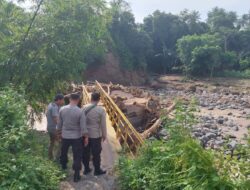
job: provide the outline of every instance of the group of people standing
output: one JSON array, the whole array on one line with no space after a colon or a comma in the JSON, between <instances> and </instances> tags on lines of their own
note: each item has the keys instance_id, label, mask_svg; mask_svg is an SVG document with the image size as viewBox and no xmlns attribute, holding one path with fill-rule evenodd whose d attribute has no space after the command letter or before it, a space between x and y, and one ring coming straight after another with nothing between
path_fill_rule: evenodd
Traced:
<instances>
[{"instance_id":1,"label":"group of people standing","mask_svg":"<svg viewBox=\"0 0 250 190\"><path fill-rule=\"evenodd\" d=\"M106 113L103 107L98 105L100 98L100 94L96 92L91 94L91 104L85 105L82 109L78 107L80 100L80 95L76 93L71 93L69 104L64 106L64 96L61 94L56 95L53 102L48 105L47 115L47 128L50 138L50 142L48 154L50 159L53 159L53 153L56 142L60 142L60 152L57 153L56 158L60 160L60 163L63 170L67 169L68 157L68 150L72 146L73 158L74 182L78 182L80 179L80 172L82 168L82 162L84 166L83 174L86 175L90 174L92 170L89 165L91 153L92 153L94 169L94 176L102 175L107 172L101 169L101 161L102 141L105 141L107 136L106 119Z\"/></svg>"}]
</instances>

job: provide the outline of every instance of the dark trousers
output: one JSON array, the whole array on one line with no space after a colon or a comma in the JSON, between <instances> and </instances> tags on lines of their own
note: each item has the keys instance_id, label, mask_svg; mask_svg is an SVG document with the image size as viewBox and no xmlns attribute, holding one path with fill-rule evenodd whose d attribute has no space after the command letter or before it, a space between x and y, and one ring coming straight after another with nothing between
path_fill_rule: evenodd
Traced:
<instances>
[{"instance_id":1,"label":"dark trousers","mask_svg":"<svg viewBox=\"0 0 250 190\"><path fill-rule=\"evenodd\" d=\"M82 170L81 169L82 151L82 138L76 139L64 139L63 137L62 141L61 154L60 163L61 161L62 168L66 168L68 160L68 150L70 146L72 146L73 156L73 167L72 165L73 170L78 171Z\"/></svg>"},{"instance_id":2,"label":"dark trousers","mask_svg":"<svg viewBox=\"0 0 250 190\"><path fill-rule=\"evenodd\" d=\"M89 144L86 146L83 145L83 154L82 156L83 160L83 164L86 170L87 169L89 168L90 155L92 152L93 159L93 163L96 172L100 171L101 159L101 154L102 148L101 143L102 139L101 137L99 138L89 138Z\"/></svg>"}]
</instances>

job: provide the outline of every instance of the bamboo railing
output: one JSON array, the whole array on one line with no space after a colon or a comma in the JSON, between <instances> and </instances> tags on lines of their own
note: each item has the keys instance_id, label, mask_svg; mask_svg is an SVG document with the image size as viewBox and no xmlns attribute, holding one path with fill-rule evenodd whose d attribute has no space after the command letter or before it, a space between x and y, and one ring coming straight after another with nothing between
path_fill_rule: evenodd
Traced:
<instances>
[{"instance_id":1,"label":"bamboo railing","mask_svg":"<svg viewBox=\"0 0 250 190\"><path fill-rule=\"evenodd\" d=\"M120 109L115 103L113 100L102 87L100 83L97 80L95 83L97 89L101 96L101 100L105 108L111 122L112 126L114 129L116 133L116 135L122 145L126 147L123 148L127 149L134 155L137 149L143 144L143 140L142 136L138 133L124 114ZM82 96L83 94L82 101L82 105L84 105L90 102L90 96L87 90L85 85L82 85Z\"/></svg>"},{"instance_id":2,"label":"bamboo railing","mask_svg":"<svg viewBox=\"0 0 250 190\"><path fill-rule=\"evenodd\" d=\"M81 101L82 105L82 108L84 104L85 105L89 103L90 103L90 96L87 90L85 85L83 83L82 86L82 103Z\"/></svg>"},{"instance_id":3,"label":"bamboo railing","mask_svg":"<svg viewBox=\"0 0 250 190\"><path fill-rule=\"evenodd\" d=\"M102 87L100 83L96 80L96 87L99 92L100 92L101 96L101 100L108 114L111 121L113 127L116 132L117 137L120 141L123 146L124 144L126 149L127 147L131 153L134 154L138 148L139 147L143 144L143 140L141 136L135 129L130 122L123 113L113 100Z\"/></svg>"}]
</instances>

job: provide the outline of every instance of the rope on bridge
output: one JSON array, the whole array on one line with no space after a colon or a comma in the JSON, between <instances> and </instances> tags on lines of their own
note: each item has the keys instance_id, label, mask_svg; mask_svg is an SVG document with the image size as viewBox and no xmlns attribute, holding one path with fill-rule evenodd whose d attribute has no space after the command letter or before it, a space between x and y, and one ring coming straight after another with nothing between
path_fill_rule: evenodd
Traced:
<instances>
[{"instance_id":1,"label":"rope on bridge","mask_svg":"<svg viewBox=\"0 0 250 190\"><path fill-rule=\"evenodd\" d=\"M111 121L113 127L116 133L117 137L122 145L125 145L125 148L129 148L128 149L132 154L133 155L139 147L143 144L143 140L140 134L138 133L124 114L115 103L113 100L106 92L98 81L95 82L96 86L96 89L100 92L101 96L101 100L108 114ZM85 104L90 102L90 99L89 94L85 86L83 85L82 84L83 92L83 99L82 103Z\"/></svg>"}]
</instances>

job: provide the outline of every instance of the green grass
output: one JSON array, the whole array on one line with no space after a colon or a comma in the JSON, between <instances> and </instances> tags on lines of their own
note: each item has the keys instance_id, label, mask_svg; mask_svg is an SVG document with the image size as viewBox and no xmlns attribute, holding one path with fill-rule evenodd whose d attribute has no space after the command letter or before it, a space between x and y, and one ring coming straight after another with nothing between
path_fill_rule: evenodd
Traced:
<instances>
[{"instance_id":1,"label":"green grass","mask_svg":"<svg viewBox=\"0 0 250 190\"><path fill-rule=\"evenodd\" d=\"M250 163L249 165L249 155L245 154L246 158L241 161L229 158L225 158L223 154L210 150L206 150L201 147L199 142L191 137L188 127L194 120L192 112L193 110L178 103L175 114L175 119L165 120L165 128L168 130L170 137L168 141L161 140L159 141L147 142L145 146L139 151L138 157L134 158L127 157L126 155L122 156L118 164L119 183L122 190L195 190L236 190L234 189L246 190L250 189L250 180L246 178L249 174ZM249 146L244 149L248 152Z\"/></svg>"}]
</instances>

